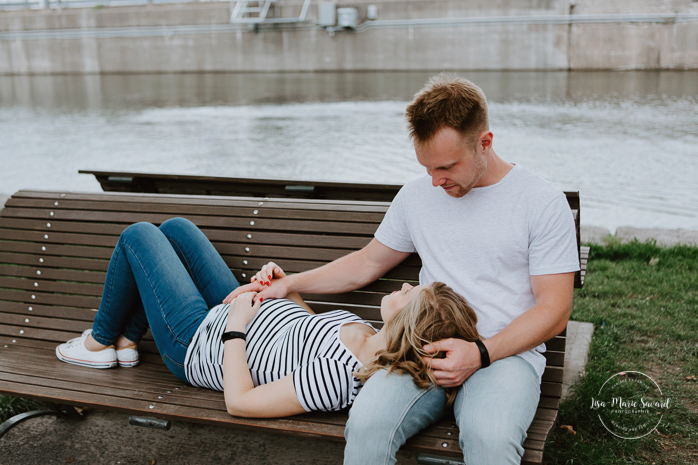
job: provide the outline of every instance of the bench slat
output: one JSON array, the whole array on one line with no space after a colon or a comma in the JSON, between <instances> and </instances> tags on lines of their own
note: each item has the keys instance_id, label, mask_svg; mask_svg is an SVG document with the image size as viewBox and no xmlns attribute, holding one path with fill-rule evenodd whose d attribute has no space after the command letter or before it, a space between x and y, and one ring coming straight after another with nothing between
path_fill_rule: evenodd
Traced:
<instances>
[{"instance_id":1,"label":"bench slat","mask_svg":"<svg viewBox=\"0 0 698 465\"><path fill-rule=\"evenodd\" d=\"M17 302L34 303L47 305L70 306L85 308L99 308L100 297L94 297L46 293L42 292L31 292L19 290L10 290L0 288L0 300L7 300Z\"/></svg>"},{"instance_id":2,"label":"bench slat","mask_svg":"<svg viewBox=\"0 0 698 465\"><path fill-rule=\"evenodd\" d=\"M228 217L232 221L246 219L252 217L267 219L285 219L327 221L344 223L348 222L369 223L380 223L385 212L345 210L313 208L315 209L301 208L297 209L262 207L252 204L244 205L187 205L183 204L175 205L162 204L104 201L86 201L62 200L57 207L51 200L10 198L6 204L5 208L11 208L21 212L35 211L40 213L51 211L57 214L61 211L70 211L75 215L83 217L79 212L83 211L92 213L111 212L142 214L165 214Z\"/></svg>"},{"instance_id":3,"label":"bench slat","mask_svg":"<svg viewBox=\"0 0 698 465\"><path fill-rule=\"evenodd\" d=\"M0 301L0 308L2 308L2 313L13 313L23 315L26 317L37 316L60 318L76 321L87 321L91 324L93 322L96 310L71 307L49 306L40 305L22 302L18 302Z\"/></svg>"},{"instance_id":4,"label":"bench slat","mask_svg":"<svg viewBox=\"0 0 698 465\"><path fill-rule=\"evenodd\" d=\"M28 241L40 243L52 243L114 247L120 234L126 226L121 224L116 228L106 228L111 225L97 223L52 222L51 231L46 231L46 222L38 220L27 220L11 221L0 216L0 239ZM252 231L230 229L224 230L217 229L201 228L205 235L214 243L244 243L302 247L306 246L358 250L370 242L371 237L340 236L333 235L281 233L262 231L256 231L251 240L247 236Z\"/></svg>"},{"instance_id":5,"label":"bench slat","mask_svg":"<svg viewBox=\"0 0 698 465\"><path fill-rule=\"evenodd\" d=\"M19 277L42 280L59 281L68 281L97 284L103 285L105 280L106 272L100 272L86 271L63 269L39 268L30 266L8 265L0 264L0 276L13 277ZM41 274L36 274L38 270Z\"/></svg>"},{"instance_id":6,"label":"bench slat","mask_svg":"<svg viewBox=\"0 0 698 465\"><path fill-rule=\"evenodd\" d=\"M158 225L175 216L170 214L154 213L126 213L122 212L82 211L55 210L52 217L49 212L43 210L17 209L5 208L2 215L7 218L40 219L48 222L55 221L83 221L117 223L126 225L138 222L150 222ZM316 233L320 232L331 233L365 235L372 236L377 226L373 223L329 222L317 220L307 220L269 219L261 218L255 220L255 228L249 227L250 231L264 230L295 231ZM204 227L228 228L236 224L228 217L191 215L184 214L178 215Z\"/></svg>"},{"instance_id":7,"label":"bench slat","mask_svg":"<svg viewBox=\"0 0 698 465\"><path fill-rule=\"evenodd\" d=\"M61 192L21 190L13 194L11 198L41 198L59 202L67 200L112 201L116 199L120 202L167 204L231 206L239 205L262 206L273 208L320 209L378 212L382 210L386 211L390 203L385 201L373 201L369 200L358 202L349 200L329 199L298 199L272 198L252 199L248 197L234 196L210 196L202 197L198 195L165 195L142 193L134 194L128 193Z\"/></svg>"}]
</instances>

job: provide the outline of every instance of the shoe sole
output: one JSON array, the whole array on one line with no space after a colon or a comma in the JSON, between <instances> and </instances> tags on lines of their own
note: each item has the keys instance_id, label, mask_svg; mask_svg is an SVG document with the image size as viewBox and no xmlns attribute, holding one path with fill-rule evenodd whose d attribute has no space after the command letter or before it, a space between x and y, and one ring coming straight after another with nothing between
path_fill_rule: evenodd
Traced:
<instances>
[{"instance_id":1,"label":"shoe sole","mask_svg":"<svg viewBox=\"0 0 698 465\"><path fill-rule=\"evenodd\" d=\"M64 362L71 364L87 367L101 369L106 369L116 367L118 363L115 359L114 361L97 362L86 360L76 359L64 356L57 346L56 351L56 355L58 359Z\"/></svg>"},{"instance_id":2,"label":"shoe sole","mask_svg":"<svg viewBox=\"0 0 698 465\"><path fill-rule=\"evenodd\" d=\"M118 365L119 367L128 368L134 367L138 365L139 364L139 360L131 361L126 361L118 360Z\"/></svg>"}]
</instances>

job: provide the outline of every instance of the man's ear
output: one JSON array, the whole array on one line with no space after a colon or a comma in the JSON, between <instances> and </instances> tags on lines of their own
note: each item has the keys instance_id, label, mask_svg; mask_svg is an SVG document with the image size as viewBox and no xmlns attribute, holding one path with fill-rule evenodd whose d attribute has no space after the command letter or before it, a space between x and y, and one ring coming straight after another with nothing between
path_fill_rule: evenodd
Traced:
<instances>
[{"instance_id":1,"label":"man's ear","mask_svg":"<svg viewBox=\"0 0 698 465\"><path fill-rule=\"evenodd\" d=\"M480 135L479 140L480 146L483 151L485 151L490 148L492 147L493 140L493 136L492 132L488 131L485 131Z\"/></svg>"}]
</instances>

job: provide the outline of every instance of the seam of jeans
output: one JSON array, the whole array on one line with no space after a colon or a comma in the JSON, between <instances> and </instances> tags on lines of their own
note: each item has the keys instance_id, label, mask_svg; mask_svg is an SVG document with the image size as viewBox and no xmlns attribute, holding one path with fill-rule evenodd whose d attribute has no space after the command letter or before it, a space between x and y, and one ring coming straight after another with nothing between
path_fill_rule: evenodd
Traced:
<instances>
[{"instance_id":1,"label":"seam of jeans","mask_svg":"<svg viewBox=\"0 0 698 465\"><path fill-rule=\"evenodd\" d=\"M108 306L111 300L111 296L113 288L113 283L116 272L109 273L112 266L116 269L118 258L118 251L123 245L120 237L117 243L113 255L117 257L113 264L111 262L108 270L108 274L110 277L109 286L105 281L105 289L108 289L108 296L102 296L107 298L101 298L100 307L106 301L106 306ZM99 343L105 345L110 345L114 343L114 341L109 341L102 337L99 331L95 332L94 323L93 325L92 338Z\"/></svg>"},{"instance_id":2,"label":"seam of jeans","mask_svg":"<svg viewBox=\"0 0 698 465\"><path fill-rule=\"evenodd\" d=\"M138 335L133 332L128 332L130 333L123 332L123 336L130 341L136 344L139 344L143 336L139 335Z\"/></svg>"},{"instance_id":3,"label":"seam of jeans","mask_svg":"<svg viewBox=\"0 0 698 465\"><path fill-rule=\"evenodd\" d=\"M167 354L163 354L162 356L163 358L167 358L169 360L176 366L184 371L184 365L179 363Z\"/></svg>"},{"instance_id":4,"label":"seam of jeans","mask_svg":"<svg viewBox=\"0 0 698 465\"><path fill-rule=\"evenodd\" d=\"M208 287L210 283L204 283L198 278L199 274L195 273L193 268L190 263L187 255L180 239L180 235L191 240L192 234L185 231L185 234L174 233L170 233L169 228L161 228L166 224L164 223L160 226L160 230L170 243L185 267L188 273L194 282L195 286L199 289L203 296L202 290ZM241 284L239 283L229 268L226 269L230 272L230 276L234 282L233 284L235 288ZM217 305L217 303L209 305L213 306Z\"/></svg>"},{"instance_id":5,"label":"seam of jeans","mask_svg":"<svg viewBox=\"0 0 698 465\"><path fill-rule=\"evenodd\" d=\"M387 454L385 458L384 464L390 464L390 458L393 454L392 453L392 447L395 435L402 424L404 420L408 413L414 405L418 400L429 392L434 389L434 386L430 387L431 388L421 390L418 396L417 396L408 404L403 413L392 432L391 432Z\"/></svg>"},{"instance_id":6,"label":"seam of jeans","mask_svg":"<svg viewBox=\"0 0 698 465\"><path fill-rule=\"evenodd\" d=\"M185 252L180 240L176 237L179 235L170 235L167 231L160 229L168 240L182 262L195 285L203 297L204 291L210 285L210 279L207 283L203 283L201 279L197 279L200 277L200 273L195 273L193 268L190 263L187 255ZM231 272L231 275L238 287L237 280ZM207 305L215 306L216 304L211 304L207 301Z\"/></svg>"},{"instance_id":7,"label":"seam of jeans","mask_svg":"<svg viewBox=\"0 0 698 465\"><path fill-rule=\"evenodd\" d=\"M460 432L460 426L458 420L458 416L456 416L456 421L459 431L459 444L461 447L462 452L463 456L463 461L466 462L465 458L466 456L466 444L462 437L462 435ZM467 392L467 385L465 381L462 385L462 389L463 391L462 396L462 400L463 404L466 400ZM461 411L462 413L462 409L461 407Z\"/></svg>"},{"instance_id":8,"label":"seam of jeans","mask_svg":"<svg viewBox=\"0 0 698 465\"><path fill-rule=\"evenodd\" d=\"M523 443L527 437L527 430L531 423L529 423L528 427L524 429L523 437L520 444L516 444L517 446L517 452L521 458L523 456ZM466 459L466 455L467 443L463 439L461 434L459 432L459 443L461 447L463 454L463 460L467 463ZM534 367L526 360L522 357L519 357L522 361L528 365L531 374L534 379L540 379L537 374ZM465 402L465 398L467 395L467 382L462 385L463 392L462 394L463 398L463 402ZM536 402L532 413L531 420L535 416L535 412L537 409L537 402ZM456 415L457 424L459 424L458 415ZM539 397L540 395L540 384L539 386ZM505 358L500 360L505 360L510 357ZM498 361L493 363L500 362Z\"/></svg>"},{"instance_id":9,"label":"seam of jeans","mask_svg":"<svg viewBox=\"0 0 698 465\"><path fill-rule=\"evenodd\" d=\"M166 326L170 332L174 341L180 344L185 347L188 347L189 344L179 339L175 334L164 315L163 307L157 294L154 290L151 281L149 274L147 273L138 256L135 252L128 244L124 244L124 247L128 249L132 253L134 257L147 279L159 308L164 321Z\"/></svg>"},{"instance_id":10,"label":"seam of jeans","mask_svg":"<svg viewBox=\"0 0 698 465\"><path fill-rule=\"evenodd\" d=\"M176 238L177 234L171 234L168 230L169 228L162 229L163 224L159 228L162 233L166 238L170 244L176 252L181 261L186 268L189 275L194 279L194 274L192 269L187 258L183 248L180 243Z\"/></svg>"},{"instance_id":11,"label":"seam of jeans","mask_svg":"<svg viewBox=\"0 0 698 465\"><path fill-rule=\"evenodd\" d=\"M186 268L189 275L194 279L194 274L192 269L182 247L178 241L166 234L165 233L165 237L169 240L171 246L176 250L181 262L183 263Z\"/></svg>"},{"instance_id":12,"label":"seam of jeans","mask_svg":"<svg viewBox=\"0 0 698 465\"><path fill-rule=\"evenodd\" d=\"M92 339L93 339L97 342L103 345L109 346L113 344L113 342L111 342L105 339L97 334L95 336L94 329L93 327L92 335Z\"/></svg>"}]
</instances>

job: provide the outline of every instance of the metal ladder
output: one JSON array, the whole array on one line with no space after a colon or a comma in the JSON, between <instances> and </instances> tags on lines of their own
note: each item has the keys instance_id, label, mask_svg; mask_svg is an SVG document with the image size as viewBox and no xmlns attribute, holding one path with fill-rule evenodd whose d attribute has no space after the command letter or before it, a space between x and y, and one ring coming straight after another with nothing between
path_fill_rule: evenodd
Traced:
<instances>
[{"instance_id":1,"label":"metal ladder","mask_svg":"<svg viewBox=\"0 0 698 465\"><path fill-rule=\"evenodd\" d=\"M253 19L262 22L266 19L271 4L276 2L278 0L252 1L243 1L235 0L232 9L230 21L233 22L248 22L247 19ZM251 16L254 12L258 16Z\"/></svg>"},{"instance_id":2,"label":"metal ladder","mask_svg":"<svg viewBox=\"0 0 698 465\"><path fill-rule=\"evenodd\" d=\"M230 23L237 23L259 24L266 23L286 23L305 22L311 1L312 0L305 0L302 7L300 15L296 17L278 18L279 17L269 18L267 16L270 8L273 3L277 3L281 0L246 1L240 0L235 0L231 2L231 12Z\"/></svg>"}]
</instances>

